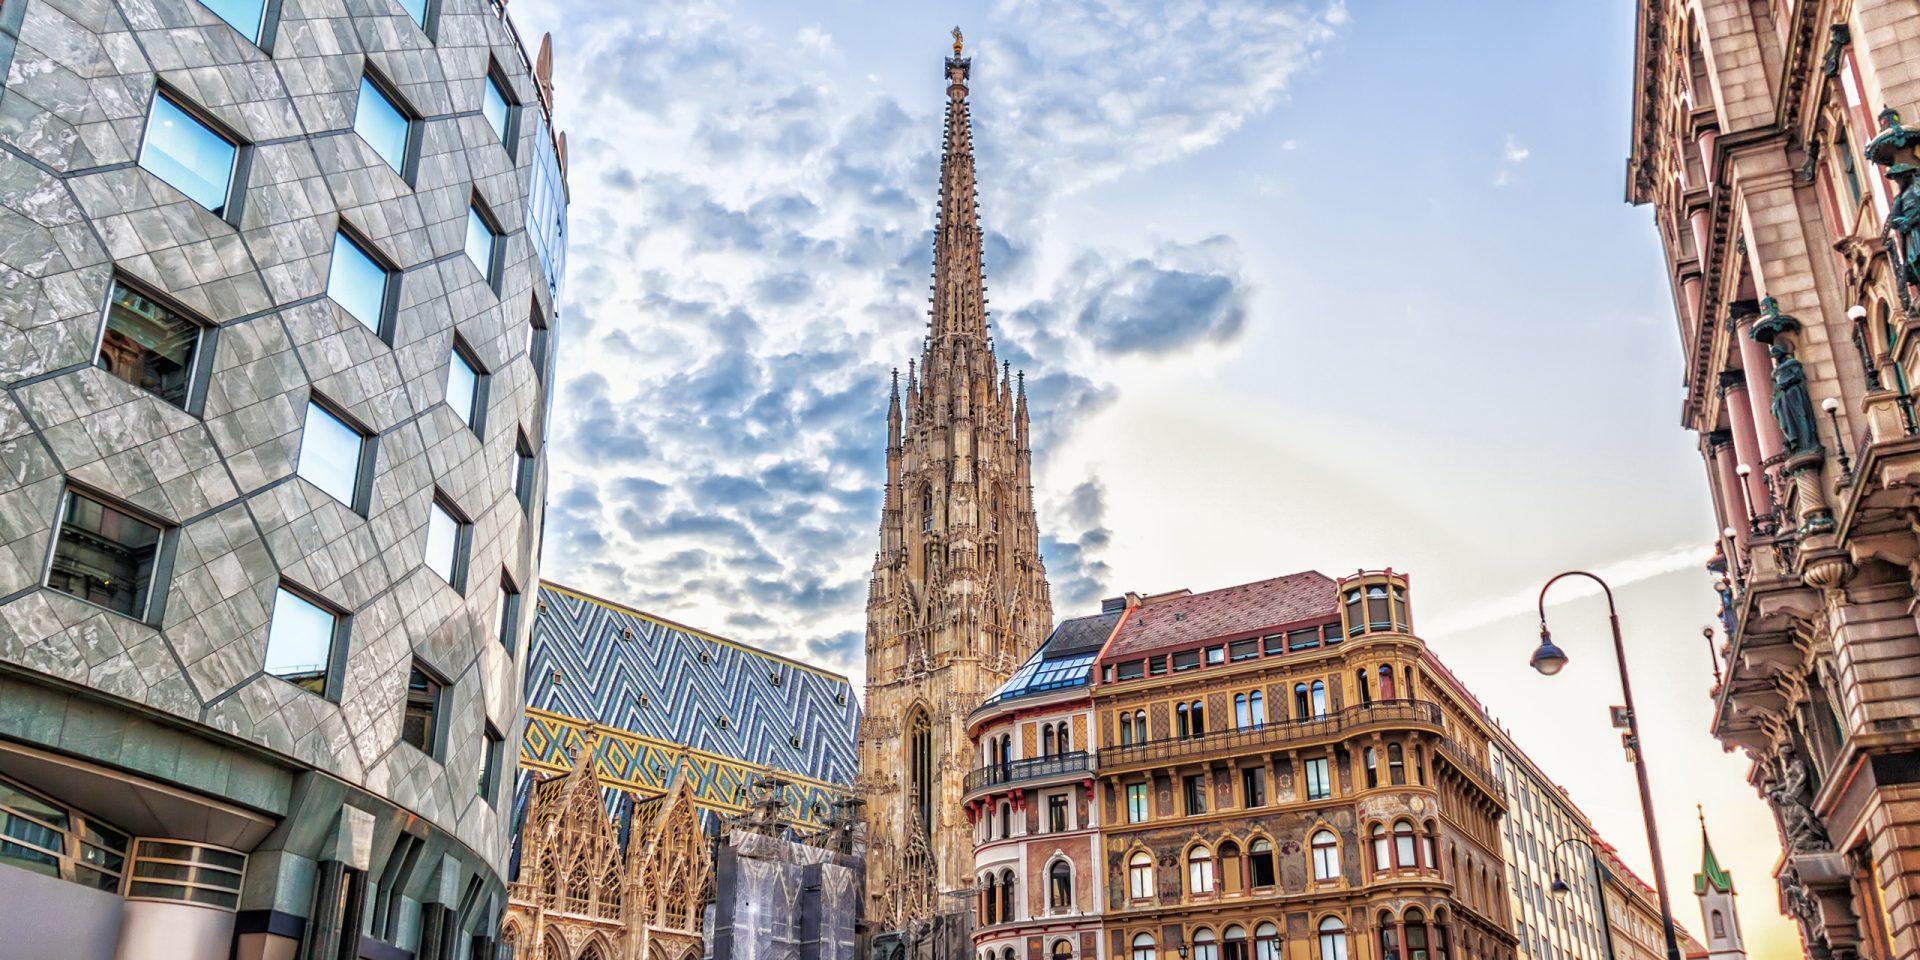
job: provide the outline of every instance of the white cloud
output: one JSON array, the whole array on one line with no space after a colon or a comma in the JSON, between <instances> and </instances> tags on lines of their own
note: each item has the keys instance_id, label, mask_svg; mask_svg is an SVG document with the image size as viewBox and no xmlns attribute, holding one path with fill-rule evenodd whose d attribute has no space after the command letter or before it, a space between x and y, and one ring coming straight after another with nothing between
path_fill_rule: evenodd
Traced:
<instances>
[{"instance_id":1,"label":"white cloud","mask_svg":"<svg viewBox=\"0 0 1920 960\"><path fill-rule=\"evenodd\" d=\"M1493 180L1494 187L1502 187L1512 183L1512 177L1517 168L1529 158L1531 150L1519 142L1513 134L1506 134L1502 149L1502 159L1497 167Z\"/></svg>"}]
</instances>

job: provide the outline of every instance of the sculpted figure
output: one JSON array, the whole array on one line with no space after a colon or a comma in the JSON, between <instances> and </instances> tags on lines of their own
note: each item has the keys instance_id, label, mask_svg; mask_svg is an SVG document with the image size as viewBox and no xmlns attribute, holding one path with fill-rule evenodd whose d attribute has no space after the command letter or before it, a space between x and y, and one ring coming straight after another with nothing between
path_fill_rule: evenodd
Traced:
<instances>
[{"instance_id":1,"label":"sculpted figure","mask_svg":"<svg viewBox=\"0 0 1920 960\"><path fill-rule=\"evenodd\" d=\"M1898 266L1905 282L1920 285L1920 189L1915 186L1920 177L1909 172L1900 192L1893 200L1887 224L1899 239L1901 261Z\"/></svg>"},{"instance_id":2,"label":"sculpted figure","mask_svg":"<svg viewBox=\"0 0 1920 960\"><path fill-rule=\"evenodd\" d=\"M1819 446L1817 427L1812 403L1806 389L1806 374L1800 362L1778 344L1769 349L1770 356L1774 358L1772 412L1781 430L1787 452L1791 455L1816 450Z\"/></svg>"}]
</instances>

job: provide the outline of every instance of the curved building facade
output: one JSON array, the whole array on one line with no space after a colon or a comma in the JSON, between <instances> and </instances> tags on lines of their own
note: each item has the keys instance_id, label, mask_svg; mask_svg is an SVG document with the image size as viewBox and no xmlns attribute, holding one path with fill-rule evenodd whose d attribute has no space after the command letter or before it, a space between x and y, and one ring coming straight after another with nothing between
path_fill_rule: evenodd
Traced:
<instances>
[{"instance_id":1,"label":"curved building facade","mask_svg":"<svg viewBox=\"0 0 1920 960\"><path fill-rule=\"evenodd\" d=\"M499 8L484 0L378 0L346 7L303 0L9 1L0 14L0 222L0 544L0 903L8 958L489 957L504 898L513 762L522 716L521 668L541 528L551 344L565 243L564 141L552 135L550 87Z\"/></svg>"}]
</instances>

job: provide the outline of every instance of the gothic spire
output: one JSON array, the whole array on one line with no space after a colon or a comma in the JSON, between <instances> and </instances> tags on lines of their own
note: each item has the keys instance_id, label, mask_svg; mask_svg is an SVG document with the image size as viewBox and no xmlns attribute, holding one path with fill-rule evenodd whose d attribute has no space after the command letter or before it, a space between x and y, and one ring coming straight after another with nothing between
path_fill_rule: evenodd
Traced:
<instances>
[{"instance_id":1,"label":"gothic spire","mask_svg":"<svg viewBox=\"0 0 1920 960\"><path fill-rule=\"evenodd\" d=\"M940 207L935 229L934 297L929 334L935 340L947 335L984 338L987 324L985 309L981 235L978 221L967 81L970 74L970 58L962 57L963 41L957 27L954 32L953 55L945 60L948 99L941 169Z\"/></svg>"}]
</instances>

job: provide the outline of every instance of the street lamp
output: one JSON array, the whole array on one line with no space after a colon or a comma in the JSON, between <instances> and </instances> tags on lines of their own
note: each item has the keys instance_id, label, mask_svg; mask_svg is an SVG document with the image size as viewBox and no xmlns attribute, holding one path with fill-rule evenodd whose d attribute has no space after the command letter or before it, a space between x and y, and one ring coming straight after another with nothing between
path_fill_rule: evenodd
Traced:
<instances>
[{"instance_id":1,"label":"street lamp","mask_svg":"<svg viewBox=\"0 0 1920 960\"><path fill-rule=\"evenodd\" d=\"M1604 876L1604 869L1592 844L1585 839L1577 836L1568 836L1550 848L1549 859L1554 869L1549 892L1563 900L1573 891L1571 885L1562 877L1559 867L1559 857L1561 848L1570 843L1578 843L1587 849L1595 877ZM1597 898L1599 917L1602 928L1606 931L1608 958L1615 956L1611 926L1607 911L1606 899L1603 891Z\"/></svg>"},{"instance_id":2,"label":"street lamp","mask_svg":"<svg viewBox=\"0 0 1920 960\"><path fill-rule=\"evenodd\" d=\"M1556 575L1546 582L1539 596L1540 644L1531 658L1532 665L1544 675L1553 676L1566 666L1568 657L1552 640L1547 625L1544 607L1546 592L1561 579L1571 576L1584 576L1600 586L1607 600L1612 636L1621 682L1631 754L1636 774L1667 950L1667 960L1682 960L1676 935L1647 775L1618 616L1610 586L1599 577L1587 571L1568 571Z\"/></svg>"}]
</instances>

